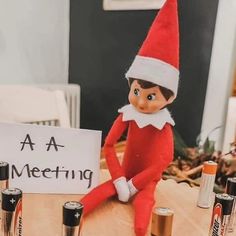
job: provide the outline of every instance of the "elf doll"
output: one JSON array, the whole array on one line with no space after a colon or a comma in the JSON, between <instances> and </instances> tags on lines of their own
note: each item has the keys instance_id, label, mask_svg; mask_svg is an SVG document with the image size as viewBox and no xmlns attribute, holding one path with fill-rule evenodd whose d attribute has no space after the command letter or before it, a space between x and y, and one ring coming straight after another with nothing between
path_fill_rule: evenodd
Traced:
<instances>
[{"instance_id":1,"label":"elf doll","mask_svg":"<svg viewBox=\"0 0 236 236\"><path fill-rule=\"evenodd\" d=\"M126 202L131 201L133 205L135 213L134 226L136 236L145 236L150 220L152 209L155 203L154 196L154 192L157 184L161 177L162 173L168 165L173 160L173 145L172 126L175 124L169 112L165 107L174 101L176 95L178 86L179 74L178 66L179 58L179 52L177 0L167 0L152 24L146 39L134 60L126 75L130 87L130 91L128 97L130 104L125 106L118 110L119 114L108 134L105 140L104 151L107 163L112 179L102 184L94 189L80 201L84 206L84 213L85 215L92 211L96 206L112 196L117 196L121 202ZM126 147L122 164L120 164L117 158L114 146L121 136L127 130L127 138Z\"/></svg>"}]
</instances>

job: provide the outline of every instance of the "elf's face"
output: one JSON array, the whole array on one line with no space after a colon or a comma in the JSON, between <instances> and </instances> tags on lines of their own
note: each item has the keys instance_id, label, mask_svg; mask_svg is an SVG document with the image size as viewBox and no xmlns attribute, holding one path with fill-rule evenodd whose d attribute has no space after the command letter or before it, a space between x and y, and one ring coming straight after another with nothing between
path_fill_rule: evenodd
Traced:
<instances>
[{"instance_id":1,"label":"elf's face","mask_svg":"<svg viewBox=\"0 0 236 236\"><path fill-rule=\"evenodd\" d=\"M165 106L169 104L174 100L171 98L167 100L165 98L162 94L158 85L154 87L145 89L141 87L137 81L138 80L134 80L131 85L130 90L128 97L130 104L132 104L136 109L138 111L142 113L154 113L160 110Z\"/></svg>"}]
</instances>

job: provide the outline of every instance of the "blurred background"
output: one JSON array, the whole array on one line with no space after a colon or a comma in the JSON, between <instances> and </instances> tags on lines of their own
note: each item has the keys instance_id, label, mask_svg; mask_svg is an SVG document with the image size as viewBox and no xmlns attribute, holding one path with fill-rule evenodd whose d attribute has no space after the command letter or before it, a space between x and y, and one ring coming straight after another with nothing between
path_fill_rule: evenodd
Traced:
<instances>
[{"instance_id":1,"label":"blurred background","mask_svg":"<svg viewBox=\"0 0 236 236\"><path fill-rule=\"evenodd\" d=\"M103 129L104 136L108 131L113 121L117 115L117 109L127 103L128 84L124 76L143 41L152 22L157 13L157 10L132 11L104 11L102 1L94 1L90 0L82 1L78 1L71 1L70 24L70 56L69 79L70 83L76 83L80 84L82 93L81 100L81 127L97 129ZM180 37L180 72L181 76L177 99L170 108L170 110L176 122L176 128L188 145L195 145L196 137L200 134L207 86L216 18L218 5L218 1L190 0L180 0L179 5Z\"/></svg>"}]
</instances>

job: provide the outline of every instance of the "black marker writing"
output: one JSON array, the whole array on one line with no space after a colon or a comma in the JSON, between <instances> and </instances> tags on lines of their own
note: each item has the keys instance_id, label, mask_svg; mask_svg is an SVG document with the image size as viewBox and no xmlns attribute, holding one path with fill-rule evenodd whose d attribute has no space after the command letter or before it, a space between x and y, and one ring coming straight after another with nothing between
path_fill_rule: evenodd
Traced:
<instances>
[{"instance_id":1,"label":"black marker writing","mask_svg":"<svg viewBox=\"0 0 236 236\"><path fill-rule=\"evenodd\" d=\"M65 146L56 144L55 138L53 137L52 136L49 142L50 143L45 144L48 146L47 151L49 151L52 145L54 147L56 151L58 151L58 147L63 147Z\"/></svg>"},{"instance_id":2,"label":"black marker writing","mask_svg":"<svg viewBox=\"0 0 236 236\"><path fill-rule=\"evenodd\" d=\"M21 152L23 150L26 144L30 145L30 149L33 151L34 150L33 145L34 145L36 144L32 142L29 134L27 134L25 139L24 142L19 142L22 144L23 144L21 148Z\"/></svg>"},{"instance_id":3,"label":"black marker writing","mask_svg":"<svg viewBox=\"0 0 236 236\"><path fill-rule=\"evenodd\" d=\"M51 178L59 179L64 178L69 180L70 179L77 179L82 181L86 180L88 182L87 184L87 188L90 188L92 183L93 171L89 169L81 170L69 169L65 169L62 165L62 167L57 166L54 168L46 168L40 169L37 167L30 167L30 165L29 164L25 164L22 169L17 168L13 163L12 168L11 175L12 179L16 178L20 178L21 176L25 175L29 178L42 178L53 179Z\"/></svg>"},{"instance_id":4,"label":"black marker writing","mask_svg":"<svg viewBox=\"0 0 236 236\"><path fill-rule=\"evenodd\" d=\"M29 145L29 146L32 152L33 150L34 152L34 145L35 145L37 144L33 143L29 134L27 134L24 141L19 143L23 144L22 145L21 147L21 151L23 151L25 147L26 144ZM58 151L58 147L64 147L66 146L57 144L55 138L52 136L50 139L49 143L46 143L46 146L48 146L46 151L50 151L52 146L54 147L55 151Z\"/></svg>"}]
</instances>

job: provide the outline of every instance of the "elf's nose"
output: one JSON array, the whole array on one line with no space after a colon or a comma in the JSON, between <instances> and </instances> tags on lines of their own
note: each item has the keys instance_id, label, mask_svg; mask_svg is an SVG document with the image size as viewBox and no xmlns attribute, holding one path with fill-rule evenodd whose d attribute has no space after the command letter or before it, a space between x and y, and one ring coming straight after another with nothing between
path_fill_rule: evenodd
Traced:
<instances>
[{"instance_id":1,"label":"elf's nose","mask_svg":"<svg viewBox=\"0 0 236 236\"><path fill-rule=\"evenodd\" d=\"M144 110L146 105L146 103L144 99L140 98L138 103L139 109Z\"/></svg>"}]
</instances>

